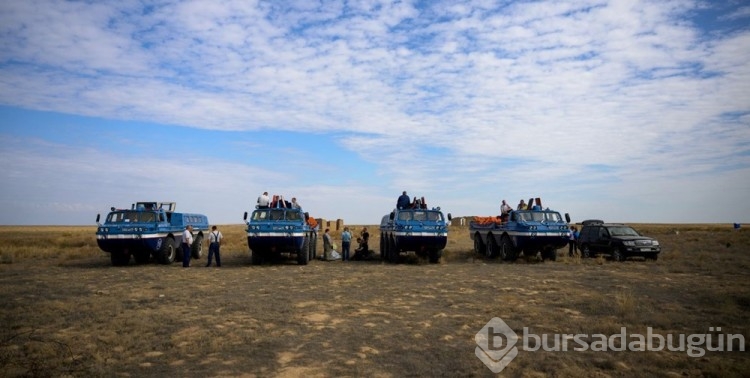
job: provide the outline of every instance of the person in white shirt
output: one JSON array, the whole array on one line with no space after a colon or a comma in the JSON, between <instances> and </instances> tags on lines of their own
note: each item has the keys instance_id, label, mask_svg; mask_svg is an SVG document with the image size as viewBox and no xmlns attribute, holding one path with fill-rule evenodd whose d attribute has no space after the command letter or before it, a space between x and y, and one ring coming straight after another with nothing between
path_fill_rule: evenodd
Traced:
<instances>
[{"instance_id":1,"label":"person in white shirt","mask_svg":"<svg viewBox=\"0 0 750 378\"><path fill-rule=\"evenodd\" d=\"M301 207L297 201L296 197L293 197L291 201L291 208L294 209L300 209Z\"/></svg>"},{"instance_id":2,"label":"person in white shirt","mask_svg":"<svg viewBox=\"0 0 750 378\"><path fill-rule=\"evenodd\" d=\"M192 229L192 225L187 225L183 233L182 237L183 267L189 267L190 265L191 250L191 246L193 242Z\"/></svg>"},{"instance_id":3,"label":"person in white shirt","mask_svg":"<svg viewBox=\"0 0 750 378\"><path fill-rule=\"evenodd\" d=\"M271 200L268 195L268 192L262 192L264 193L260 196L258 198L256 207L259 209L263 209L271 207L270 206Z\"/></svg>"},{"instance_id":4,"label":"person in white shirt","mask_svg":"<svg viewBox=\"0 0 750 378\"><path fill-rule=\"evenodd\" d=\"M214 225L210 234L209 235L209 247L208 258L206 266L207 267L211 266L212 258L215 254L216 263L216 267L221 267L220 248L223 237L222 233L216 228L218 227Z\"/></svg>"},{"instance_id":5,"label":"person in white shirt","mask_svg":"<svg viewBox=\"0 0 750 378\"><path fill-rule=\"evenodd\" d=\"M500 207L501 213L501 215L504 215L509 213L513 210L512 209L506 202L506 200L502 200L501 209Z\"/></svg>"}]
</instances>

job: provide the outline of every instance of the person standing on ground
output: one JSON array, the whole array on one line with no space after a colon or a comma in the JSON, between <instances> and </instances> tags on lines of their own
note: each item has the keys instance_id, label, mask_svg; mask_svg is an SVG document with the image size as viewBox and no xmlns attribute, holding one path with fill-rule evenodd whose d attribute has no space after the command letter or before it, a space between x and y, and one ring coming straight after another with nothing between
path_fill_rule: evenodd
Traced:
<instances>
[{"instance_id":1,"label":"person standing on ground","mask_svg":"<svg viewBox=\"0 0 750 378\"><path fill-rule=\"evenodd\" d=\"M369 250L369 234L366 227L363 227L361 234L363 250L366 254Z\"/></svg>"},{"instance_id":2,"label":"person standing on ground","mask_svg":"<svg viewBox=\"0 0 750 378\"><path fill-rule=\"evenodd\" d=\"M575 225L570 227L569 246L569 257L573 257L574 254L577 250L576 239L576 229Z\"/></svg>"},{"instance_id":3,"label":"person standing on ground","mask_svg":"<svg viewBox=\"0 0 750 378\"><path fill-rule=\"evenodd\" d=\"M342 261L349 261L350 249L351 242L352 238L352 235L348 227L344 227L344 229L341 235L342 247Z\"/></svg>"},{"instance_id":4,"label":"person standing on ground","mask_svg":"<svg viewBox=\"0 0 750 378\"><path fill-rule=\"evenodd\" d=\"M220 251L220 247L222 242L223 236L221 232L216 228L218 227L214 225L210 234L209 235L209 250L207 262L206 267L211 266L212 258L215 254L216 264L217 267L221 267Z\"/></svg>"},{"instance_id":5,"label":"person standing on ground","mask_svg":"<svg viewBox=\"0 0 750 378\"><path fill-rule=\"evenodd\" d=\"M182 247L181 245L183 255L183 259L182 263L184 268L190 267L191 250L191 246L193 242L192 230L192 226L188 225L185 229L182 236Z\"/></svg>"},{"instance_id":6,"label":"person standing on ground","mask_svg":"<svg viewBox=\"0 0 750 378\"><path fill-rule=\"evenodd\" d=\"M323 259L326 260L330 260L332 247L333 243L332 239L329 233L329 229L327 228L324 233L323 238L323 250L324 248Z\"/></svg>"}]
</instances>

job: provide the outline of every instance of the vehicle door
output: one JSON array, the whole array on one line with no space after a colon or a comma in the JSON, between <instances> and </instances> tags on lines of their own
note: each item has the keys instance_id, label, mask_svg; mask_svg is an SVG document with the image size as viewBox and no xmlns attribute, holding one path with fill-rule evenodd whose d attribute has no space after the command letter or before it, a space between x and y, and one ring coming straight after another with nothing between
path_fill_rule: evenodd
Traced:
<instances>
[{"instance_id":1,"label":"vehicle door","mask_svg":"<svg viewBox=\"0 0 750 378\"><path fill-rule=\"evenodd\" d=\"M610 242L609 234L605 227L597 226L593 226L589 231L590 244L590 248L593 252L600 253L608 253L609 249L609 240Z\"/></svg>"}]
</instances>

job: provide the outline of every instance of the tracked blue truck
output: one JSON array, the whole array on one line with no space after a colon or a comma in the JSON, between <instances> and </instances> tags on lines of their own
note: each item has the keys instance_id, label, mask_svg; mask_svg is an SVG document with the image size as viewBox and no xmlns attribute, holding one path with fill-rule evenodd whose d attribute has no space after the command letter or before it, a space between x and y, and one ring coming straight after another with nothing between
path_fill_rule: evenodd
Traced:
<instances>
[{"instance_id":1,"label":"tracked blue truck","mask_svg":"<svg viewBox=\"0 0 750 378\"><path fill-rule=\"evenodd\" d=\"M176 260L182 260L182 254L177 252L182 241L183 232L188 224L193 227L193 243L191 247L191 257L196 258L202 257L202 243L204 232L208 232L209 223L206 215L175 212L176 203L172 202L138 202L131 205L131 209L117 209L112 207L103 224L99 223L100 215L95 218L98 226L96 233L98 247L104 251L110 253L112 265L117 266L127 265L132 254L137 264L147 263L152 255L160 264L170 264Z\"/></svg>"},{"instance_id":2,"label":"tracked blue truck","mask_svg":"<svg viewBox=\"0 0 750 378\"><path fill-rule=\"evenodd\" d=\"M283 254L295 254L298 265L307 265L309 261L314 259L317 254L317 242L316 221L299 208L283 207L255 209L248 220L248 212L243 213L247 226L247 242L251 252L251 264L259 265L266 261L278 260Z\"/></svg>"},{"instance_id":3,"label":"tracked blue truck","mask_svg":"<svg viewBox=\"0 0 750 378\"><path fill-rule=\"evenodd\" d=\"M431 263L438 263L447 242L448 230L448 223L451 219L451 214L447 215L447 222L439 207L430 209L419 207L416 208L395 209L389 214L383 216L380 226L380 251L381 259L394 263L398 262L402 252L414 252L421 257L427 257Z\"/></svg>"},{"instance_id":4,"label":"tracked blue truck","mask_svg":"<svg viewBox=\"0 0 750 378\"><path fill-rule=\"evenodd\" d=\"M514 261L522 253L527 257L535 256L540 252L543 260L556 260L556 250L568 244L570 233L568 225L571 217L566 212L564 221L559 212L541 208L541 201L538 197L535 204L529 209L515 210L505 215L494 217L475 217L469 224L470 235L473 240L475 253L484 255L489 258L500 258L507 261ZM533 199L529 199L530 205Z\"/></svg>"}]
</instances>

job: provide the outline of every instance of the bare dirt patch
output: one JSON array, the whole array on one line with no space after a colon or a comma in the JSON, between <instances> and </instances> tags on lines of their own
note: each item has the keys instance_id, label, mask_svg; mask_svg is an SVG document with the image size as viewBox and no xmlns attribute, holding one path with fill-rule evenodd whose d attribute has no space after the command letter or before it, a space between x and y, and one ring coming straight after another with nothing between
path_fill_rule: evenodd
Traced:
<instances>
[{"instance_id":1,"label":"bare dirt patch","mask_svg":"<svg viewBox=\"0 0 750 378\"><path fill-rule=\"evenodd\" d=\"M501 317L519 335L526 326L535 334L616 334L625 326L629 332L645 332L647 326L662 334L707 334L709 327L722 327L722 332L750 336L747 314L750 309L750 236L745 229L733 231L730 226L642 225L640 229L662 241L664 252L659 261L632 261L617 263L599 259L566 258L562 250L557 262L520 261L509 264L473 256L467 229L453 227L442 264L430 264L412 257L397 265L379 262L315 262L299 267L292 261L252 267L241 226L224 226L223 231L231 242L224 247L222 268L204 268L205 257L190 268L152 264L112 267L107 254L96 250L91 227L39 229L0 228L0 255L4 256L0 269L0 376L278 376L282 377L351 376L492 376L490 371L474 354L474 335L493 317ZM555 352L523 350L501 374L509 376L667 376L742 376L750 370L747 352L708 352L698 359L683 352ZM25 247L25 240L33 240L34 248Z\"/></svg>"}]
</instances>

